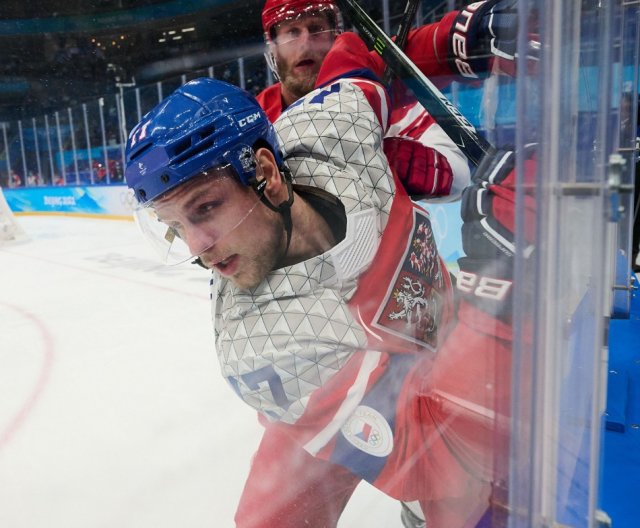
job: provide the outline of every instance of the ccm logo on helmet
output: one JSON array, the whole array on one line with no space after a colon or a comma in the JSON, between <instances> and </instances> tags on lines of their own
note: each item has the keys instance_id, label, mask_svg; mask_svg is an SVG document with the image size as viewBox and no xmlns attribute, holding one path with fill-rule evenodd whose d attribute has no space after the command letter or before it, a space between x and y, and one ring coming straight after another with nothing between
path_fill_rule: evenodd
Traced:
<instances>
[{"instance_id":1,"label":"ccm logo on helmet","mask_svg":"<svg viewBox=\"0 0 640 528\"><path fill-rule=\"evenodd\" d=\"M255 122L260 119L261 115L261 113L260 112L256 112L252 114L238 120L238 125L242 128Z\"/></svg>"},{"instance_id":2,"label":"ccm logo on helmet","mask_svg":"<svg viewBox=\"0 0 640 528\"><path fill-rule=\"evenodd\" d=\"M473 70L468 61L467 45L468 31L473 14L486 2L482 1L470 4L465 7L458 16L458 21L454 27L454 31L452 35L452 50L455 56L455 63L461 75L465 77L477 78L478 76Z\"/></svg>"}]
</instances>

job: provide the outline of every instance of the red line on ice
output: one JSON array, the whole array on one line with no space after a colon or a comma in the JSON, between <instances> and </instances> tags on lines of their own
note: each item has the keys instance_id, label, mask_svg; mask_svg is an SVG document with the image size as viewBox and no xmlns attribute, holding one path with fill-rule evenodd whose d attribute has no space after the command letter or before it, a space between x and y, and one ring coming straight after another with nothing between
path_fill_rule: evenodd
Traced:
<instances>
[{"instance_id":1,"label":"red line on ice","mask_svg":"<svg viewBox=\"0 0 640 528\"><path fill-rule=\"evenodd\" d=\"M39 331L43 346L43 361L37 381L33 389L24 404L10 420L6 428L0 432L0 450L6 446L21 427L37 403L41 396L50 376L53 364L54 352L54 339L43 321L36 316L19 307L2 302L2 304L30 321Z\"/></svg>"}]
</instances>

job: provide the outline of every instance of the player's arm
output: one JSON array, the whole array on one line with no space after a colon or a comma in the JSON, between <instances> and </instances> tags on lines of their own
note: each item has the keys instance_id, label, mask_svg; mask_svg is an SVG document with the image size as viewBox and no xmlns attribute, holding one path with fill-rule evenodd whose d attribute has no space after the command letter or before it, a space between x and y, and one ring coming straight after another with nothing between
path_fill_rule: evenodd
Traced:
<instances>
[{"instance_id":1,"label":"player's arm","mask_svg":"<svg viewBox=\"0 0 640 528\"><path fill-rule=\"evenodd\" d=\"M440 89L453 81L477 81L491 72L495 62L499 62L502 72L513 73L514 68L517 31L517 0L488 0L471 3L461 10L447 13L440 21L422 26L410 31L404 52L427 77ZM384 70L385 64L376 53L372 52L378 74Z\"/></svg>"},{"instance_id":2,"label":"player's arm","mask_svg":"<svg viewBox=\"0 0 640 528\"><path fill-rule=\"evenodd\" d=\"M426 140L421 142L405 138L385 138L384 150L391 166L409 194L416 198L452 196L456 197L462 188L468 184L469 172L466 160L459 150L431 117L421 111L415 121L410 116L407 120L407 128L420 129ZM360 88L375 112L382 129L386 131L389 118L390 99L375 72L380 69L375 56L368 53L364 42L353 33L345 33L339 36L324 61L316 83L318 87L328 86L338 80L347 78Z\"/></svg>"},{"instance_id":3,"label":"player's arm","mask_svg":"<svg viewBox=\"0 0 640 528\"><path fill-rule=\"evenodd\" d=\"M338 36L323 62L316 81L316 88L329 86L337 81L346 80L360 88L374 111L377 119L383 130L387 130L390 112L390 97L378 74L379 70L374 56L369 53L365 44L355 33L346 32Z\"/></svg>"}]
</instances>

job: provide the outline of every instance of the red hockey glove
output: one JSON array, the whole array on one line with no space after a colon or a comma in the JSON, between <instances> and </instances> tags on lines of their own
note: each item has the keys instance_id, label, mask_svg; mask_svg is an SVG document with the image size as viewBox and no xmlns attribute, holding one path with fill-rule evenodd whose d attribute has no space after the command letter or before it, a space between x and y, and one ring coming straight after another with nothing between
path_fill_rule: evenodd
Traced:
<instances>
[{"instance_id":1,"label":"red hockey glove","mask_svg":"<svg viewBox=\"0 0 640 528\"><path fill-rule=\"evenodd\" d=\"M497 59L501 71L513 75L515 71L515 61L518 27L517 0L488 0L469 4L460 11L452 27L449 37L449 59L452 69L458 72L464 77L476 79L489 74L493 65Z\"/></svg>"},{"instance_id":2,"label":"red hockey glove","mask_svg":"<svg viewBox=\"0 0 640 528\"><path fill-rule=\"evenodd\" d=\"M460 270L456 288L462 294L462 298L485 314L510 325L512 309L511 303L513 268L516 188L515 173L515 153L511 151L500 151L493 156L484 159L478 167L472 179L472 184L462 192L461 215L464 222L462 229L462 244L466 256L458 260ZM529 257L533 251L536 208L533 187L536 166L535 145L530 145L525 155L524 174L524 235L527 246L524 250L525 257Z\"/></svg>"},{"instance_id":3,"label":"red hockey glove","mask_svg":"<svg viewBox=\"0 0 640 528\"><path fill-rule=\"evenodd\" d=\"M393 168L408 194L413 197L430 197L447 196L450 192L453 180L453 175L451 167L445 156L415 140L403 137L384 138L384 151L392 168Z\"/></svg>"}]
</instances>

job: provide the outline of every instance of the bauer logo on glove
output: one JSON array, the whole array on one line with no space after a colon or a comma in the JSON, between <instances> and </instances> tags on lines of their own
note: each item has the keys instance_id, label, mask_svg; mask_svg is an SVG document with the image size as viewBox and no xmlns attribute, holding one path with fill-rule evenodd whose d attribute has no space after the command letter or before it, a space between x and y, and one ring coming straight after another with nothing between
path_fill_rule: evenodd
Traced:
<instances>
[{"instance_id":1,"label":"bauer logo on glove","mask_svg":"<svg viewBox=\"0 0 640 528\"><path fill-rule=\"evenodd\" d=\"M510 298L513 275L513 258L516 253L515 235L516 185L521 183L523 187L524 217L523 227L524 241L523 256L528 259L534 251L534 245L536 212L533 182L536 168L535 145L528 145L525 152L522 179L518 181L515 167L516 155L513 151L499 151L494 155L488 156L482 161L472 179L472 184L463 191L461 208L462 224L462 244L466 256L458 260L460 271L458 278L457 288L465 298L486 313L502 319L509 317L511 311Z\"/></svg>"}]
</instances>

